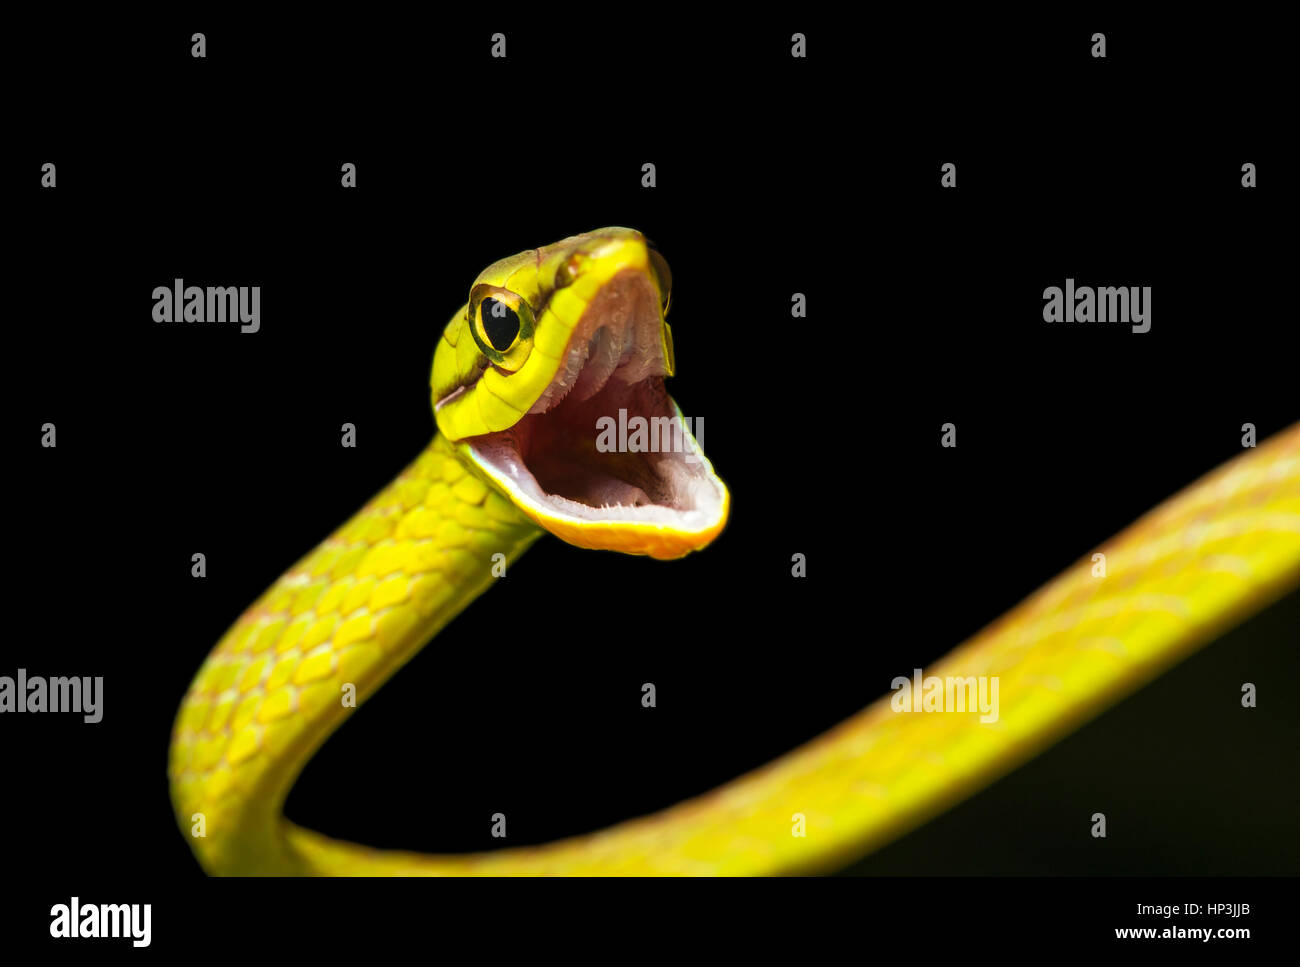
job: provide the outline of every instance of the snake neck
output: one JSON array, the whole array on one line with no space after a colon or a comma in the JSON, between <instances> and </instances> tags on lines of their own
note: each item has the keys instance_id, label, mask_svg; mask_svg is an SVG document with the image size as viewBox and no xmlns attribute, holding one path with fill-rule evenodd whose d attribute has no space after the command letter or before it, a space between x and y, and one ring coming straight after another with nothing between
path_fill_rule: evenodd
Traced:
<instances>
[{"instance_id":1,"label":"snake neck","mask_svg":"<svg viewBox=\"0 0 1300 967\"><path fill-rule=\"evenodd\" d=\"M169 766L172 801L179 822L205 871L217 874L312 873L312 853L296 848L281 807L300 771L329 734L460 611L489 587L542 531L460 459L453 446L440 434L399 476L321 544L281 576L227 631L203 664L184 699L174 725Z\"/></svg>"}]
</instances>

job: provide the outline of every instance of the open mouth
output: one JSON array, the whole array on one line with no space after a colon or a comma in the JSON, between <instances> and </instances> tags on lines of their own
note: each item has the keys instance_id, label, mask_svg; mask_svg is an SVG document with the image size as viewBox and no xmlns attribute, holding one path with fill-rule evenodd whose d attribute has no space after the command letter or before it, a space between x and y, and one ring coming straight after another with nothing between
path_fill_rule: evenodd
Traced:
<instances>
[{"instance_id":1,"label":"open mouth","mask_svg":"<svg viewBox=\"0 0 1300 967\"><path fill-rule=\"evenodd\" d=\"M464 440L480 466L536 514L575 521L642 522L697 532L717 524L725 509L725 491L663 383L671 368L664 354L657 291L644 273L629 270L612 277L593 298L570 337L564 359L550 385L514 427Z\"/></svg>"}]
</instances>

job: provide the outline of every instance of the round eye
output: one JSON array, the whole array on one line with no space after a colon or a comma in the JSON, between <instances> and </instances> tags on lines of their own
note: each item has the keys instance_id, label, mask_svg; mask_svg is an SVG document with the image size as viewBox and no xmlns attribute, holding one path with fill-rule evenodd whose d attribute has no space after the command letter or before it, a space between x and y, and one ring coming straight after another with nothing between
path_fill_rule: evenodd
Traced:
<instances>
[{"instance_id":1,"label":"round eye","mask_svg":"<svg viewBox=\"0 0 1300 967\"><path fill-rule=\"evenodd\" d=\"M492 348L504 353L513 345L520 331L520 320L515 311L505 303L489 297L484 299L480 305L480 313L483 332Z\"/></svg>"},{"instance_id":2,"label":"round eye","mask_svg":"<svg viewBox=\"0 0 1300 967\"><path fill-rule=\"evenodd\" d=\"M475 343L486 360L503 371L514 373L525 363L531 353L535 322L530 304L517 293L486 283L479 283L471 289L468 311L469 328Z\"/></svg>"}]
</instances>

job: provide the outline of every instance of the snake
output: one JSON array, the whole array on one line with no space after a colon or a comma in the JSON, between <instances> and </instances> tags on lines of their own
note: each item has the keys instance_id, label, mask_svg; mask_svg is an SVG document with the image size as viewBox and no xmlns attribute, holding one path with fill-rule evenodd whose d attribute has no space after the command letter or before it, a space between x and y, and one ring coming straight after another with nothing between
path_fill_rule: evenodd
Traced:
<instances>
[{"instance_id":1,"label":"snake","mask_svg":"<svg viewBox=\"0 0 1300 967\"><path fill-rule=\"evenodd\" d=\"M1000 777L1218 635L1300 584L1300 422L1254 445L1158 506L928 668L927 680L998 682L998 715L967 706L924 715L888 694L818 737L718 788L649 815L549 843L443 855L371 848L304 829L283 816L283 805L299 773L330 734L461 611L498 581L532 543L547 532L579 547L671 560L708 547L729 522L731 497L664 384L677 368L668 316L672 282L666 258L639 231L611 226L499 260L479 274L437 342L429 381L436 431L429 445L383 490L282 576L236 620L204 660L177 712L167 761L174 816L204 872L213 875L770 875L832 872L898 837ZM616 418L651 431L626 436L614 432ZM886 512L861 493L864 514Z\"/></svg>"}]
</instances>

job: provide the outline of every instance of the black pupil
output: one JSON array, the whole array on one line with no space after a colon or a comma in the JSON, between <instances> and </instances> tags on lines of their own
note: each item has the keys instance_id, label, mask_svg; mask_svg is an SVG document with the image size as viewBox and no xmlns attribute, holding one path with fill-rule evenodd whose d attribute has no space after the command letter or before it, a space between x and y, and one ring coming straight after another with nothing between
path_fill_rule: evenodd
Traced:
<instances>
[{"instance_id":1,"label":"black pupil","mask_svg":"<svg viewBox=\"0 0 1300 967\"><path fill-rule=\"evenodd\" d=\"M481 316L484 331L492 347L499 351L504 351L512 345L519 331L519 320L516 314L509 306L495 299L487 298L481 303Z\"/></svg>"}]
</instances>

